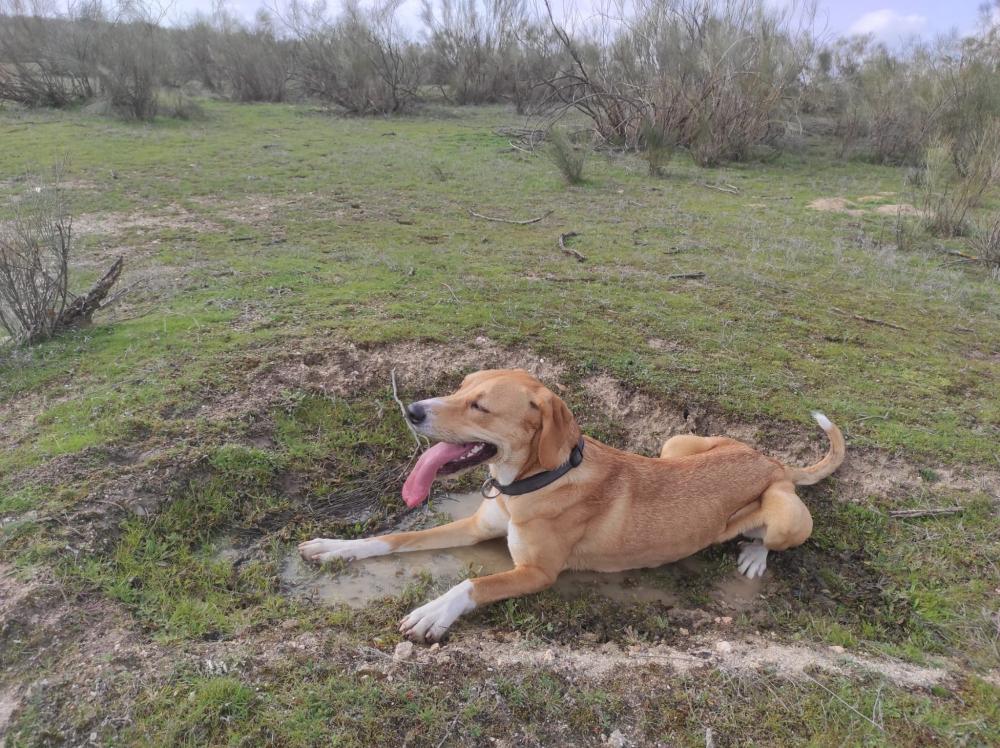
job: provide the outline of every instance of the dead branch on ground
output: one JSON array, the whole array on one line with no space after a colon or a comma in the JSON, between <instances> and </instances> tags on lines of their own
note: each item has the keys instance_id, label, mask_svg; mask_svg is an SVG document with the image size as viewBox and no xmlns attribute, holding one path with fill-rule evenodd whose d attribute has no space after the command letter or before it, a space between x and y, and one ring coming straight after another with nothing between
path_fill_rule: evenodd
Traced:
<instances>
[{"instance_id":1,"label":"dead branch on ground","mask_svg":"<svg viewBox=\"0 0 1000 748\"><path fill-rule=\"evenodd\" d=\"M578 232L567 232L559 235L558 242L558 246L563 253L573 257L579 262L583 262L586 261L586 257L581 253L576 250L571 248L566 245L566 240L578 236Z\"/></svg>"},{"instance_id":2,"label":"dead branch on ground","mask_svg":"<svg viewBox=\"0 0 1000 748\"><path fill-rule=\"evenodd\" d=\"M469 214L474 217L489 221L515 225L527 225L536 223L542 221L555 211L549 210L543 215L533 219L525 220L515 220L488 216L469 210Z\"/></svg>"}]
</instances>

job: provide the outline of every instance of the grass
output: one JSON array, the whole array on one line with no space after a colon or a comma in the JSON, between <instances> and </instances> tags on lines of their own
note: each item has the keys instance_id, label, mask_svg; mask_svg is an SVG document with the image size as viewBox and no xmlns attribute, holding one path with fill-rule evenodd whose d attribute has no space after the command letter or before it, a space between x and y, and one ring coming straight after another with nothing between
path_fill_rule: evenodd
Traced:
<instances>
[{"instance_id":1,"label":"grass","mask_svg":"<svg viewBox=\"0 0 1000 748\"><path fill-rule=\"evenodd\" d=\"M675 155L666 176L652 179L644 160L623 154L589 158L586 182L568 187L548 159L511 150L493 131L511 117L500 109L439 110L394 120L336 119L302 106L209 104L205 120L129 126L78 113L0 113L0 209L27 184L18 177L62 154L77 214L114 214L81 239L80 288L121 251L137 287L94 327L0 357L0 462L0 560L28 573L52 569L72 600L112 604L179 664L138 691L111 688L100 709L129 717L115 724L75 711L72 698L38 698L17 714L15 745L56 741L77 729L121 744L314 744L475 743L507 736L512 714L524 741L595 743L618 727L647 741L700 745L709 726L719 742L862 744L996 741L996 690L978 676L997 665L994 580L999 541L995 497L949 488L946 476L994 470L1000 421L995 364L1000 287L981 269L945 264L932 248L895 249L893 216L822 213L805 208L814 198L902 192L902 170L831 158L822 143L778 159L705 172ZM305 605L282 594L281 565L293 542L315 534L357 536L385 529L399 518L398 473L413 449L386 383L364 380L364 351L407 340L466 349L480 336L563 363L567 397L588 433L621 444L624 430L581 394L585 379L603 373L655 398L735 422L766 424L765 436L779 444L819 407L844 428L851 451L897 455L919 467L923 485L852 503L840 501L835 480L806 494L817 524L811 542L772 561L765 600L737 618L736 629L927 663L949 657L955 689L917 693L857 676L821 674L793 683L766 673L738 676L706 669L679 678L652 671L641 694L626 680L576 682L557 673L452 663L431 683L416 669L391 682L350 659L360 646L394 647L396 620L446 580L418 579L406 593L358 611ZM543 643L681 641L665 605L623 607L595 595L569 600L551 592L496 605L459 624L456 637L486 630ZM733 572L732 550L706 551L704 573L687 581L643 571L642 580L669 587L687 607L712 609L711 585ZM292 632L333 631L344 649L323 660L267 660L280 624ZM246 641L251 664L221 675L198 669L191 647L235 646ZM962 514L912 520L887 519L890 507L962 506ZM467 210L519 220L555 211L544 221L524 226L478 221ZM561 255L555 238L569 230L586 263ZM9 649L11 674L27 662L26 638ZM426 379L446 388L463 374L457 368ZM63 671L57 652L40 667L52 677ZM669 278L693 270L707 274L696 282ZM154 499L141 516L130 509L138 498ZM1000 206L994 193L979 210L983 217ZM853 314L898 324L898 330L858 319ZM733 195L703 186L722 183L739 188ZM337 358L350 343L361 358Z\"/></svg>"}]
</instances>

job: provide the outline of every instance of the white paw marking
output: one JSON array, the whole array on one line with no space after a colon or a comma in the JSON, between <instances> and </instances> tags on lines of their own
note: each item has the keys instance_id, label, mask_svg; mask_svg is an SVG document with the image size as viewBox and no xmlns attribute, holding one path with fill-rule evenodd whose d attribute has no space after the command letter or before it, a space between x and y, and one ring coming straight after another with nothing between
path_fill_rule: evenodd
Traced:
<instances>
[{"instance_id":1,"label":"white paw marking","mask_svg":"<svg viewBox=\"0 0 1000 748\"><path fill-rule=\"evenodd\" d=\"M391 550L389 544L376 538L371 538L352 540L343 540L318 538L300 543L298 547L300 554L305 560L322 563L338 559L350 560L361 559L388 554Z\"/></svg>"},{"instance_id":2,"label":"white paw marking","mask_svg":"<svg viewBox=\"0 0 1000 748\"><path fill-rule=\"evenodd\" d=\"M465 580L437 598L414 610L401 621L399 630L409 640L430 642L439 641L458 617L472 610L476 607L471 595L473 587L471 580Z\"/></svg>"},{"instance_id":3,"label":"white paw marking","mask_svg":"<svg viewBox=\"0 0 1000 748\"><path fill-rule=\"evenodd\" d=\"M739 556L738 563L739 571L751 579L762 576L766 568L766 562L768 550L761 542L743 543Z\"/></svg>"}]
</instances>

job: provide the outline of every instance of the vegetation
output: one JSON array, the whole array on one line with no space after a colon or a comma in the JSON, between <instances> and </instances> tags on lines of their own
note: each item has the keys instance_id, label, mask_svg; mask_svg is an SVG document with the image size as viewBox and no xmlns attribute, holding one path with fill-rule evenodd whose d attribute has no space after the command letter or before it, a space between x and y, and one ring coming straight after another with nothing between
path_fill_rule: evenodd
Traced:
<instances>
[{"instance_id":1,"label":"vegetation","mask_svg":"<svg viewBox=\"0 0 1000 748\"><path fill-rule=\"evenodd\" d=\"M0 0L0 96L10 102L0 113L0 239L50 193L30 177L57 152L65 159L60 208L47 209L30 246L48 251L59 216L73 212L73 242L62 290L100 278L111 257L125 256L121 296L84 327L0 343L0 711L10 744L285 745L616 744L920 744L998 744L996 557L1000 554L998 377L996 29L940 43L961 57L847 41L812 47L795 19L752 3L645 5L600 37L581 28L574 35L515 1L428 4L425 41L403 35L394 4L287 7L249 23L217 13L171 28L135 8L122 18L89 4L62 18ZM569 596L559 589L501 603L462 619L443 648L396 654L398 618L456 581L454 574L404 567L393 591L358 607L318 599L315 589L354 581L354 567L299 571L294 544L310 536L351 537L447 521L447 503L407 513L397 493L415 445L398 415L389 373L395 370L403 399L447 391L469 370L493 365L532 367L564 396L588 435L650 454L670 432L733 433L788 461L806 462L823 448L808 411L820 407L845 430L850 459L834 478L802 492L816 523L809 543L774 557L759 587L736 577L734 545L710 548L685 565L629 572L620 586L652 593L627 603L591 588ZM683 18L703 21L704 35L684 36Z\"/></svg>"}]
</instances>

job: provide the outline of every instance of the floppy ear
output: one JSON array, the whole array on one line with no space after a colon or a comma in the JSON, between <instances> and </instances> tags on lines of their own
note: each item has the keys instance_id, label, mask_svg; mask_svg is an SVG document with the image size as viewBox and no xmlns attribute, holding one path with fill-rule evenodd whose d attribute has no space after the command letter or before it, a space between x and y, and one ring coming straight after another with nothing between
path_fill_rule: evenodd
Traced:
<instances>
[{"instance_id":1,"label":"floppy ear","mask_svg":"<svg viewBox=\"0 0 1000 748\"><path fill-rule=\"evenodd\" d=\"M553 470L567 460L572 449L580 439L580 431L574 417L561 398L548 391L540 401L541 423L538 438L538 462L545 470Z\"/></svg>"}]
</instances>

